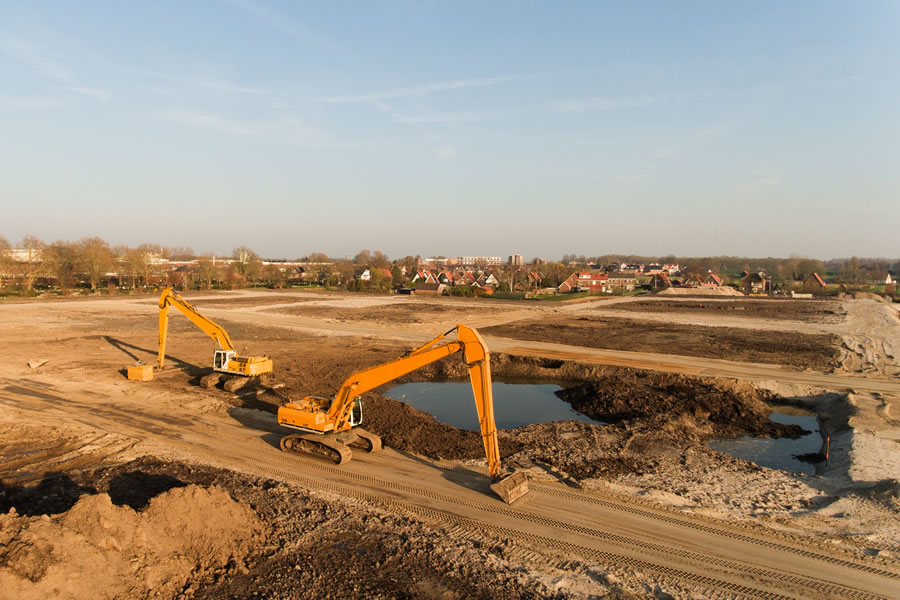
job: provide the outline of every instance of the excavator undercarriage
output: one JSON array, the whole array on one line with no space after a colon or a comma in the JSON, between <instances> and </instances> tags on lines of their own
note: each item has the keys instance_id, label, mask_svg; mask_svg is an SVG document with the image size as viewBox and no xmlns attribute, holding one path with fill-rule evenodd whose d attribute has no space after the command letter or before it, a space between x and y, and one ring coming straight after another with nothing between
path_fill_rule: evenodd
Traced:
<instances>
[{"instance_id":1,"label":"excavator undercarriage","mask_svg":"<svg viewBox=\"0 0 900 600\"><path fill-rule=\"evenodd\" d=\"M337 464L347 463L352 457L352 448L357 448L367 452L376 452L382 450L382 442L380 437L359 427L351 430L335 434L326 434L306 433L290 434L282 438L280 443L281 449L285 451L323 456Z\"/></svg>"}]
</instances>

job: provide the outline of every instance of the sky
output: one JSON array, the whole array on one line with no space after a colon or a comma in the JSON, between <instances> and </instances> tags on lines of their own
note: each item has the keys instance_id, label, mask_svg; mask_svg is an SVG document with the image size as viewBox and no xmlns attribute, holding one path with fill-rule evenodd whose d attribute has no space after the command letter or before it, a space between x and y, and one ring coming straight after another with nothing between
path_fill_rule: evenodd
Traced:
<instances>
[{"instance_id":1,"label":"sky","mask_svg":"<svg viewBox=\"0 0 900 600\"><path fill-rule=\"evenodd\" d=\"M733 2L344 1L206 0L159 2L0 0L0 234L14 244L29 233L48 241L99 236L114 244L154 243L224 253L244 244L266 257L296 258L314 252L351 257L364 247L391 255L489 255L558 258L565 254L806 256L823 258L900 255L900 2L773 1Z\"/></svg>"}]
</instances>

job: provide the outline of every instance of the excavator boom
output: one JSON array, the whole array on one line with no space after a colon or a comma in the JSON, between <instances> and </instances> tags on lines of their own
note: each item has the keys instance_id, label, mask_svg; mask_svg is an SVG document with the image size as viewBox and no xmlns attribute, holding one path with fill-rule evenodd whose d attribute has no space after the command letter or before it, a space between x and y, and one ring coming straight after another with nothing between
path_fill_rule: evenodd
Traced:
<instances>
[{"instance_id":1,"label":"excavator boom","mask_svg":"<svg viewBox=\"0 0 900 600\"><path fill-rule=\"evenodd\" d=\"M483 340L476 330L461 324L395 360L353 374L346 380L329 404L326 399L308 397L299 403L288 403L278 409L278 423L310 432L335 436L359 424L361 413L359 397L363 394L431 363L462 351L471 381L490 475L494 483L491 488L507 502L511 503L528 492L527 479L520 473L501 480L501 462L494 416L489 353ZM296 439L304 449L317 442L314 436L298 434L284 438L282 448L292 448L290 441ZM349 449L340 448L338 444L326 443L320 438L319 444L326 446L339 463L349 459ZM435 345L455 329L457 340ZM369 438L378 437L363 430L356 429ZM380 449L380 438L377 445Z\"/></svg>"},{"instance_id":2,"label":"excavator boom","mask_svg":"<svg viewBox=\"0 0 900 600\"><path fill-rule=\"evenodd\" d=\"M216 341L220 349L215 352L213 362L213 369L218 372L244 376L254 376L272 372L272 360L266 356L258 357L239 357L226 330L220 325L201 314L196 308L170 288L166 288L162 293L159 300L159 337L158 366L161 370L164 366L168 327L169 307L175 307L200 329Z\"/></svg>"}]
</instances>

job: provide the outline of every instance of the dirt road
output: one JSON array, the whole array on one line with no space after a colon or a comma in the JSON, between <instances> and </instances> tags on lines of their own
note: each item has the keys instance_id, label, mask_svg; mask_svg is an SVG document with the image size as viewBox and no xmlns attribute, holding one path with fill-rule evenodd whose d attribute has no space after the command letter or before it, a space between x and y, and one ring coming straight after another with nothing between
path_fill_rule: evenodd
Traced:
<instances>
[{"instance_id":1,"label":"dirt road","mask_svg":"<svg viewBox=\"0 0 900 600\"><path fill-rule=\"evenodd\" d=\"M187 414L178 395L153 393L152 388L126 383L91 384L87 390L69 379L41 378L0 380L0 400L5 419L32 420L36 415L49 422L70 421L137 440L157 455L200 462L284 481L310 489L326 490L413 515L447 529L451 535L495 543L498 539L509 539L524 558L545 560L550 565L570 560L613 564L680 580L699 589L766 598L821 597L890 598L900 581L900 569L888 564L865 564L827 548L812 548L807 544L755 528L731 527L723 523L646 506L626 498L569 489L554 483L535 484L531 496L514 506L507 506L490 495L485 470L446 466L418 457L404 456L389 450L375 455L357 455L352 462L339 468L311 458L286 454L275 448L280 433L269 415L245 410L232 411L231 418L214 413Z\"/></svg>"}]
</instances>

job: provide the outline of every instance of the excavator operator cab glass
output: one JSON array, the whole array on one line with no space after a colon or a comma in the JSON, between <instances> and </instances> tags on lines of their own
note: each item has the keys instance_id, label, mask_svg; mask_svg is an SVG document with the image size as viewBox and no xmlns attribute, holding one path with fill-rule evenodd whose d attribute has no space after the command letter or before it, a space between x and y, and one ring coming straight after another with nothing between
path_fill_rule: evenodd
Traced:
<instances>
[{"instance_id":1,"label":"excavator operator cab glass","mask_svg":"<svg viewBox=\"0 0 900 600\"><path fill-rule=\"evenodd\" d=\"M227 365L228 360L226 352L221 350L215 352L214 361L214 369L224 369Z\"/></svg>"},{"instance_id":2,"label":"excavator operator cab glass","mask_svg":"<svg viewBox=\"0 0 900 600\"><path fill-rule=\"evenodd\" d=\"M355 397L353 407L350 416L350 425L353 426L359 425L362 421L362 401L360 397Z\"/></svg>"}]
</instances>

